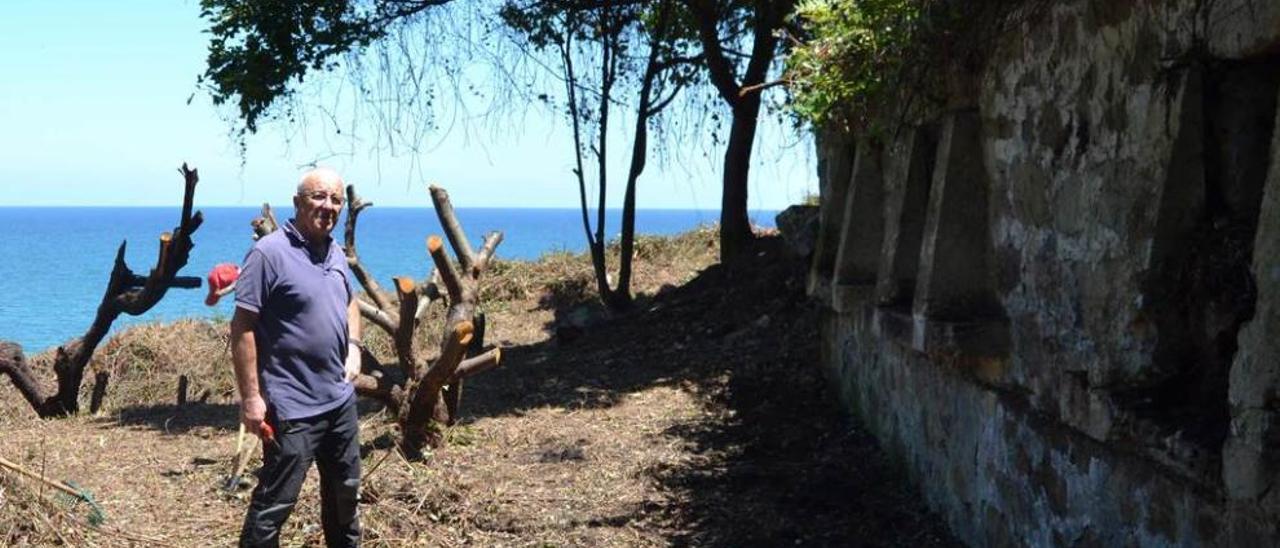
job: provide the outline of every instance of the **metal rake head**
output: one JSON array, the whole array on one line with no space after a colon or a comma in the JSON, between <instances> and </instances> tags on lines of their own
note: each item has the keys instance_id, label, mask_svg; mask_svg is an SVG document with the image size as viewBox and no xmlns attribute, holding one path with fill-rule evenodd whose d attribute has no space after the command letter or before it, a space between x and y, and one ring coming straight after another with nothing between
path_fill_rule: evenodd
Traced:
<instances>
[{"instance_id":1,"label":"metal rake head","mask_svg":"<svg viewBox=\"0 0 1280 548\"><path fill-rule=\"evenodd\" d=\"M104 509L99 505L88 490L81 487L72 481L64 481L65 484L75 490L77 494L75 496L59 491L56 496L57 501L69 510L74 510L76 506L82 503L87 504L89 508L88 523L95 527L102 525L105 521L106 517Z\"/></svg>"}]
</instances>

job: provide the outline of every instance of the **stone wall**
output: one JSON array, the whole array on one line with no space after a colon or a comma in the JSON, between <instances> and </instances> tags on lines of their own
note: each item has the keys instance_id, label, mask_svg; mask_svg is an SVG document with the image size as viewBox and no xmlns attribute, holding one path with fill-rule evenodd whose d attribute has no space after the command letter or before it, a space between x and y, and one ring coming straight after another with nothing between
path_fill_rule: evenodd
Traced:
<instances>
[{"instance_id":1,"label":"stone wall","mask_svg":"<svg viewBox=\"0 0 1280 548\"><path fill-rule=\"evenodd\" d=\"M984 73L947 100L948 107L884 138L819 131L820 227L809 286L810 294L831 309L824 319L825 363L849 406L909 468L933 506L945 515L958 535L974 544L1280 545L1280 401L1280 132L1276 132L1280 74L1280 1L1240 0L1150 2L1077 0L1029 4L1018 28L995 43Z\"/></svg>"}]
</instances>

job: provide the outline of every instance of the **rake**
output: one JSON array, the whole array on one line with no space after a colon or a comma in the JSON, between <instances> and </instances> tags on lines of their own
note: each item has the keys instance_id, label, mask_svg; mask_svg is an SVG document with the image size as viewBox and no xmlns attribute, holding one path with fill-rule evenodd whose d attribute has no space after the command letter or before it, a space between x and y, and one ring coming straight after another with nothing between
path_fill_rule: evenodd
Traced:
<instances>
[{"instance_id":1,"label":"rake","mask_svg":"<svg viewBox=\"0 0 1280 548\"><path fill-rule=\"evenodd\" d=\"M89 524L96 527L104 523L106 518L104 510L94 499L89 491L78 486L71 482L65 482L51 479L43 475L29 470L0 456L0 466L41 482L58 490L62 501L67 505L73 507L81 502L87 503L90 508L88 519Z\"/></svg>"}]
</instances>

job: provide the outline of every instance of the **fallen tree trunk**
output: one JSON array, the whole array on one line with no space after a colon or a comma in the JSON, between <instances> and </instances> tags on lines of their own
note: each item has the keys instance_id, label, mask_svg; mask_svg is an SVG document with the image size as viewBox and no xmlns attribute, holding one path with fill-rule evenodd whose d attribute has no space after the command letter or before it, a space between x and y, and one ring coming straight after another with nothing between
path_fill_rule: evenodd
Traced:
<instances>
[{"instance_id":1,"label":"fallen tree trunk","mask_svg":"<svg viewBox=\"0 0 1280 548\"><path fill-rule=\"evenodd\" d=\"M56 390L49 390L43 387L27 363L19 346L8 342L0 342L0 374L6 374L40 417L71 415L79 410L78 396L86 367L99 343L104 339L115 319L122 313L137 316L146 312L162 299L170 288L200 288L200 279L196 277L180 277L176 274L186 264L193 245L191 236L203 222L202 212L193 211L193 197L198 178L198 172L184 164L179 170L184 179L184 198L178 226L171 232L162 233L159 238L159 251L155 264L147 276L135 275L125 262L126 241L118 248L110 278L94 319L85 334L56 348L53 367L57 378ZM99 392L105 391L108 376L98 375ZM99 403L103 395L99 393L94 397Z\"/></svg>"}]
</instances>

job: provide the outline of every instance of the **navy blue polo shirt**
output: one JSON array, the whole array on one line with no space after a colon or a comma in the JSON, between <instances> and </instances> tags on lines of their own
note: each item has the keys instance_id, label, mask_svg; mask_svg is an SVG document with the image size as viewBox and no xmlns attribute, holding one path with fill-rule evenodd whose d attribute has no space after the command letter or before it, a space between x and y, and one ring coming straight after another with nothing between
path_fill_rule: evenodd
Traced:
<instances>
[{"instance_id":1,"label":"navy blue polo shirt","mask_svg":"<svg viewBox=\"0 0 1280 548\"><path fill-rule=\"evenodd\" d=\"M235 290L236 306L257 313L259 318L254 329L260 389L267 403L282 420L294 420L313 416L332 410L345 402L354 391L353 385L344 380L344 366L348 345L347 307L353 295L345 255L332 239L325 256L312 256L305 239L290 220L278 230L259 239L246 256Z\"/></svg>"}]
</instances>

